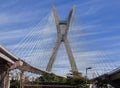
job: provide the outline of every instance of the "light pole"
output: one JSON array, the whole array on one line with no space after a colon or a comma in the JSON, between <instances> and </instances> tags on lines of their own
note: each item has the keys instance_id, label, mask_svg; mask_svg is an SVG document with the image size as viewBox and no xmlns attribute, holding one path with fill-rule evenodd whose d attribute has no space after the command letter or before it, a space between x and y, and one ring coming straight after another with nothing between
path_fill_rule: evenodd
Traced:
<instances>
[{"instance_id":1,"label":"light pole","mask_svg":"<svg viewBox=\"0 0 120 88\"><path fill-rule=\"evenodd\" d=\"M85 81L87 86L87 71L88 69L92 69L92 67L87 67L86 70Z\"/></svg>"}]
</instances>

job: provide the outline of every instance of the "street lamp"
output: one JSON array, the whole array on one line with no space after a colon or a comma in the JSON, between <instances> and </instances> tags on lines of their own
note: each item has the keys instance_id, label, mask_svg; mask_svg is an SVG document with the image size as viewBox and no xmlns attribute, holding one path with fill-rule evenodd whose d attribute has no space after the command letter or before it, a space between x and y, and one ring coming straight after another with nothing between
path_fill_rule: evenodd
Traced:
<instances>
[{"instance_id":1,"label":"street lamp","mask_svg":"<svg viewBox=\"0 0 120 88\"><path fill-rule=\"evenodd\" d=\"M86 84L87 86L87 70L92 69L92 67L87 67L86 69L86 73L85 78Z\"/></svg>"}]
</instances>

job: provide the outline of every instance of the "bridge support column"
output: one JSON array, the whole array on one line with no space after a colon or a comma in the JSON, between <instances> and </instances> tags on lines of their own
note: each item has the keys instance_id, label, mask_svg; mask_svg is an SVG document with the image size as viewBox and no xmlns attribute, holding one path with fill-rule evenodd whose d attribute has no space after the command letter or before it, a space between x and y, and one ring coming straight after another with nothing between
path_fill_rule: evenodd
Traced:
<instances>
[{"instance_id":1,"label":"bridge support column","mask_svg":"<svg viewBox=\"0 0 120 88\"><path fill-rule=\"evenodd\" d=\"M6 72L2 72L0 75L0 88L10 88L10 83L9 76L9 72L8 71Z\"/></svg>"},{"instance_id":2,"label":"bridge support column","mask_svg":"<svg viewBox=\"0 0 120 88\"><path fill-rule=\"evenodd\" d=\"M5 72L1 72L0 75L0 88L4 88L4 80Z\"/></svg>"},{"instance_id":3,"label":"bridge support column","mask_svg":"<svg viewBox=\"0 0 120 88\"><path fill-rule=\"evenodd\" d=\"M21 71L20 76L20 88L24 88L24 71Z\"/></svg>"},{"instance_id":4,"label":"bridge support column","mask_svg":"<svg viewBox=\"0 0 120 88\"><path fill-rule=\"evenodd\" d=\"M5 88L10 88L10 83L9 76L9 72L7 70L7 72L4 79L4 82L5 86L4 84Z\"/></svg>"}]
</instances>

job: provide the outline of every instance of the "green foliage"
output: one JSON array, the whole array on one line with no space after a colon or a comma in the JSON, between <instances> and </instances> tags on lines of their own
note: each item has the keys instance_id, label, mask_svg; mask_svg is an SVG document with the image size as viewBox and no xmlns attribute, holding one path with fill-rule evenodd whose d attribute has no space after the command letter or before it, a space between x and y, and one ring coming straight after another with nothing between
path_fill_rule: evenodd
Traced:
<instances>
[{"instance_id":1,"label":"green foliage","mask_svg":"<svg viewBox=\"0 0 120 88\"><path fill-rule=\"evenodd\" d=\"M78 78L82 77L82 73L81 73L77 71L71 71L74 78Z\"/></svg>"},{"instance_id":2,"label":"green foliage","mask_svg":"<svg viewBox=\"0 0 120 88\"><path fill-rule=\"evenodd\" d=\"M40 84L45 82L52 83L50 82L57 83L65 83L71 85L77 86L79 88L88 88L86 85L85 78L79 75L75 76L68 76L67 78L63 77L56 76L56 75L52 73L53 74L45 74L47 73L44 74L41 76L37 78L36 79L34 83ZM11 80L11 84L10 88L20 88L20 82L17 80ZM73 74L77 74L79 73L75 73Z\"/></svg>"},{"instance_id":3,"label":"green foliage","mask_svg":"<svg viewBox=\"0 0 120 88\"><path fill-rule=\"evenodd\" d=\"M107 87L107 80L103 78L98 78L96 82L96 83L98 86L99 87Z\"/></svg>"},{"instance_id":4,"label":"green foliage","mask_svg":"<svg viewBox=\"0 0 120 88\"><path fill-rule=\"evenodd\" d=\"M80 76L74 77L76 76L64 78L65 77L59 77L53 74L49 75L50 74L43 74L43 75L36 79L37 84L38 83L47 82L52 82L65 83L67 84L76 86L80 88L88 88L86 85L85 78L84 78Z\"/></svg>"},{"instance_id":5,"label":"green foliage","mask_svg":"<svg viewBox=\"0 0 120 88\"><path fill-rule=\"evenodd\" d=\"M65 83L66 82L66 78L59 77L55 75L52 73L51 74L51 75L44 73L46 74L44 74L37 79L36 78L37 83L39 80L39 83L44 82L56 82Z\"/></svg>"},{"instance_id":6,"label":"green foliage","mask_svg":"<svg viewBox=\"0 0 120 88\"><path fill-rule=\"evenodd\" d=\"M88 88L86 85L85 78L81 77L75 78L77 77L73 78L75 77L68 77L67 79L67 83L71 85L74 85L80 88Z\"/></svg>"},{"instance_id":7,"label":"green foliage","mask_svg":"<svg viewBox=\"0 0 120 88\"><path fill-rule=\"evenodd\" d=\"M20 88L20 82L17 80L13 80L13 78L10 82L10 88Z\"/></svg>"}]
</instances>

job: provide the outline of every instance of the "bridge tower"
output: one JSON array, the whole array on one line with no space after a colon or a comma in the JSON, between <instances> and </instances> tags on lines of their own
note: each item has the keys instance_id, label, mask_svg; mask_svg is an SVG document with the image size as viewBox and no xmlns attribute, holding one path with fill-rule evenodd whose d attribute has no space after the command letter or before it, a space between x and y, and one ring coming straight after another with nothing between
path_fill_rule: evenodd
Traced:
<instances>
[{"instance_id":1,"label":"bridge tower","mask_svg":"<svg viewBox=\"0 0 120 88\"><path fill-rule=\"evenodd\" d=\"M46 70L47 71L49 71L50 72L52 68L54 62L59 48L61 43L63 42L65 46L67 52L71 67L72 70L70 70L74 73L78 72L78 70L73 56L70 45L68 39L67 35L68 36L69 27L72 19L74 8L75 7L72 7L68 16L68 19L65 21L59 21L58 15L57 14L56 9L57 8L53 7L53 13L56 25L57 33L57 37L56 44L54 48L48 64Z\"/></svg>"}]
</instances>

